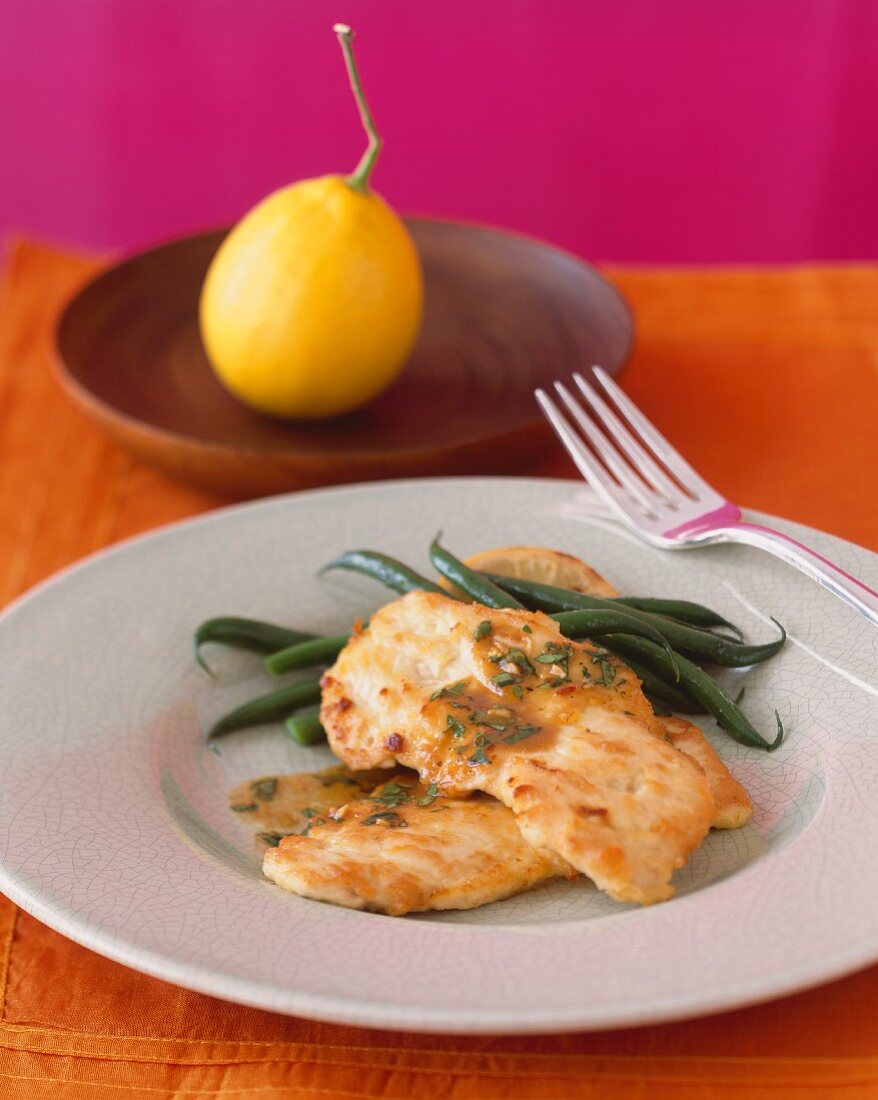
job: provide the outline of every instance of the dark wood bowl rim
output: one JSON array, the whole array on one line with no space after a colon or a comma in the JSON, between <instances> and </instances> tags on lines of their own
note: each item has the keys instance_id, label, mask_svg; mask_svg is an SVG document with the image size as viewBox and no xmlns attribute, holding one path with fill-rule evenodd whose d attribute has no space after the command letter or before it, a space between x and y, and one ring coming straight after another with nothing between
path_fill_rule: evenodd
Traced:
<instances>
[{"instance_id":1,"label":"dark wood bowl rim","mask_svg":"<svg viewBox=\"0 0 878 1100\"><path fill-rule=\"evenodd\" d=\"M56 376L69 394L105 423L120 423L129 431L161 438L171 444L222 455L251 457L257 460L272 459L307 464L312 457L309 453L293 448L265 449L210 440L167 429L122 410L98 396L71 373L61 350L64 329L69 317L78 306L80 298L105 279L113 278L119 270L149 254L159 252L188 240L197 240L228 232L230 227L219 228L170 239L128 255L90 278L65 305L54 326L51 359ZM483 231L513 238L565 257L595 276L617 300L628 320L626 342L618 369L622 369L630 357L635 340L635 328L632 308L623 293L597 269L572 252L531 235L483 223L457 219L416 215L404 217L404 221ZM385 456L415 462L433 454L435 448L427 446L390 447L382 451L331 448L327 445L315 453L313 459L321 464L329 460L357 460L373 464L380 463ZM501 438L496 431L457 437L448 445L451 451ZM517 423L508 434L539 428L546 423L535 406L534 418Z\"/></svg>"}]
</instances>

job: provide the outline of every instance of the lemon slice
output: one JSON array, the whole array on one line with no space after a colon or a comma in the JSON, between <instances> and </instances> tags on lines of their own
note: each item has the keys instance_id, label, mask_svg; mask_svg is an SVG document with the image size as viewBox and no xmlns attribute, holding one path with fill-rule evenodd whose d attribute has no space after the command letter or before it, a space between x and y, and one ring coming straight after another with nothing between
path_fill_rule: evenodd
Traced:
<instances>
[{"instance_id":1,"label":"lemon slice","mask_svg":"<svg viewBox=\"0 0 878 1100\"><path fill-rule=\"evenodd\" d=\"M618 590L587 563L571 555L546 547L505 547L483 551L465 559L465 564L476 570L556 586L599 597L610 597L618 595ZM451 592L455 587L443 579L440 583Z\"/></svg>"}]
</instances>

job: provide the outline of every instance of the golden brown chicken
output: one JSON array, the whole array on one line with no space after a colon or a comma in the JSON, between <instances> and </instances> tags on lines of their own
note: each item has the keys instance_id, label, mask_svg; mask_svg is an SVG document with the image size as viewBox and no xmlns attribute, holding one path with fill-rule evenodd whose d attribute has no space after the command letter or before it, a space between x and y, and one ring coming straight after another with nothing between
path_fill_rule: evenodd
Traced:
<instances>
[{"instance_id":1,"label":"golden brown chicken","mask_svg":"<svg viewBox=\"0 0 878 1100\"><path fill-rule=\"evenodd\" d=\"M399 915L412 911L471 908L514 895L554 876L576 877L576 870L553 853L532 848L523 838L511 810L484 794L454 799L440 796L436 788L423 786L411 771L352 773L341 766L323 772L264 778L243 784L229 795L232 810L263 830L256 837L267 847L262 869L275 883L299 895L348 907ZM661 719L664 734L704 766L716 803L713 827L736 828L750 819L750 802L742 787L731 777L698 728L679 718Z\"/></svg>"},{"instance_id":2,"label":"golden brown chicken","mask_svg":"<svg viewBox=\"0 0 878 1100\"><path fill-rule=\"evenodd\" d=\"M350 768L392 767L397 762L418 771L423 782L436 784L444 796L485 790L514 811L520 832L535 849L552 851L618 900L646 904L672 896L671 876L708 832L715 813L714 797L703 769L666 739L633 673L602 649L564 639L551 619L543 614L463 604L437 594L413 592L383 607L347 646L324 678L321 717L335 754Z\"/></svg>"},{"instance_id":3,"label":"golden brown chicken","mask_svg":"<svg viewBox=\"0 0 878 1100\"><path fill-rule=\"evenodd\" d=\"M665 735L677 748L698 762L705 774L713 793L715 805L712 827L719 829L735 829L747 824L752 816L752 802L745 789L731 774L698 727L687 721L677 717L661 718Z\"/></svg>"},{"instance_id":4,"label":"golden brown chicken","mask_svg":"<svg viewBox=\"0 0 878 1100\"><path fill-rule=\"evenodd\" d=\"M395 774L366 797L358 797L331 811L309 806L311 816L302 834L287 836L264 854L263 873L282 887L303 896L347 907L400 915L413 911L473 908L524 891L542 881L563 874L576 878L576 872L554 853L534 848L523 839L513 814L495 799L479 794L463 798L441 797L435 787L421 785L411 773Z\"/></svg>"}]
</instances>

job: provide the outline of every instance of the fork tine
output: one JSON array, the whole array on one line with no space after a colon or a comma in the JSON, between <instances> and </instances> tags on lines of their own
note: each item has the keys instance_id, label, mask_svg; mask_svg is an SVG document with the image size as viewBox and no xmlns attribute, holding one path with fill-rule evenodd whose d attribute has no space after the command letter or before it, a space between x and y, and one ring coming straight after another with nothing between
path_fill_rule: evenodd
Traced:
<instances>
[{"instance_id":1,"label":"fork tine","mask_svg":"<svg viewBox=\"0 0 878 1100\"><path fill-rule=\"evenodd\" d=\"M599 456L614 475L617 481L650 513L655 514L653 502L650 498L654 496L653 491L640 480L626 464L613 443L599 427L591 421L563 383L555 381L554 386L566 407Z\"/></svg>"},{"instance_id":2,"label":"fork tine","mask_svg":"<svg viewBox=\"0 0 878 1100\"><path fill-rule=\"evenodd\" d=\"M645 441L651 446L655 454L678 479L687 491L697 499L699 495L718 496L715 489L706 482L644 415L613 380L602 367L595 365L593 369L594 375L608 395L613 399Z\"/></svg>"},{"instance_id":3,"label":"fork tine","mask_svg":"<svg viewBox=\"0 0 878 1100\"><path fill-rule=\"evenodd\" d=\"M572 426L552 399L541 389L536 389L535 394L536 400L582 475L616 514L620 514L630 522L629 512L631 508L631 501L624 498L611 482L605 470L590 453Z\"/></svg>"},{"instance_id":4,"label":"fork tine","mask_svg":"<svg viewBox=\"0 0 878 1100\"><path fill-rule=\"evenodd\" d=\"M680 488L672 482L621 420L587 380L580 373L575 372L573 377L580 391L593 410L596 416L614 435L614 440L617 446L666 500L672 506L680 497Z\"/></svg>"}]
</instances>

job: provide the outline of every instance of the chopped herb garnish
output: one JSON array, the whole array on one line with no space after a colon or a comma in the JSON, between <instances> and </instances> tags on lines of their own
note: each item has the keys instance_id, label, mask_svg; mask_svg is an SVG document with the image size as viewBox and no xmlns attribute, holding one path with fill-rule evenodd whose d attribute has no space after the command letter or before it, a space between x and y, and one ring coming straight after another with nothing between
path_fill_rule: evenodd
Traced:
<instances>
[{"instance_id":1,"label":"chopped herb garnish","mask_svg":"<svg viewBox=\"0 0 878 1100\"><path fill-rule=\"evenodd\" d=\"M257 839L270 847L277 847L282 839L287 836L293 834L287 834L275 832L264 832L257 834Z\"/></svg>"},{"instance_id":2,"label":"chopped herb garnish","mask_svg":"<svg viewBox=\"0 0 878 1100\"><path fill-rule=\"evenodd\" d=\"M511 720L504 721L502 717L489 711L475 710L469 716L470 720L478 725L485 726L500 732L505 731L511 723Z\"/></svg>"},{"instance_id":3,"label":"chopped herb garnish","mask_svg":"<svg viewBox=\"0 0 878 1100\"><path fill-rule=\"evenodd\" d=\"M492 763L486 752L484 745L480 745L470 758L466 762L472 766L486 765Z\"/></svg>"},{"instance_id":4,"label":"chopped herb garnish","mask_svg":"<svg viewBox=\"0 0 878 1100\"><path fill-rule=\"evenodd\" d=\"M304 812L308 820L304 828L299 835L306 837L310 834L312 827L327 824L326 819L318 814L318 812L307 807Z\"/></svg>"},{"instance_id":5,"label":"chopped herb garnish","mask_svg":"<svg viewBox=\"0 0 878 1100\"><path fill-rule=\"evenodd\" d=\"M255 797L262 801L269 801L274 797L277 787L277 777L270 777L261 780L255 781L251 784L251 790Z\"/></svg>"},{"instance_id":6,"label":"chopped herb garnish","mask_svg":"<svg viewBox=\"0 0 878 1100\"><path fill-rule=\"evenodd\" d=\"M616 675L616 668L605 660L601 660L600 663L601 673L603 682L606 687L610 687Z\"/></svg>"},{"instance_id":7,"label":"chopped herb garnish","mask_svg":"<svg viewBox=\"0 0 878 1100\"><path fill-rule=\"evenodd\" d=\"M321 778L321 785L327 787L338 784L345 785L360 786L359 782L355 779L349 776L332 775Z\"/></svg>"},{"instance_id":8,"label":"chopped herb garnish","mask_svg":"<svg viewBox=\"0 0 878 1100\"><path fill-rule=\"evenodd\" d=\"M436 813L444 811L450 808L446 805L442 805L427 811L431 813Z\"/></svg>"},{"instance_id":9,"label":"chopped herb garnish","mask_svg":"<svg viewBox=\"0 0 878 1100\"><path fill-rule=\"evenodd\" d=\"M255 803L249 803L247 804L234 804L230 806L231 811L237 813L243 813L256 811L259 806Z\"/></svg>"},{"instance_id":10,"label":"chopped herb garnish","mask_svg":"<svg viewBox=\"0 0 878 1100\"><path fill-rule=\"evenodd\" d=\"M492 629L491 621L485 620L479 623L474 633L474 640L477 641L491 633Z\"/></svg>"},{"instance_id":11,"label":"chopped herb garnish","mask_svg":"<svg viewBox=\"0 0 878 1100\"><path fill-rule=\"evenodd\" d=\"M526 654L519 647L512 647L505 655L504 660L519 668L523 672L531 674L535 673L535 669Z\"/></svg>"},{"instance_id":12,"label":"chopped herb garnish","mask_svg":"<svg viewBox=\"0 0 878 1100\"><path fill-rule=\"evenodd\" d=\"M528 634L532 634L532 629L526 624L522 626L522 630L523 632Z\"/></svg>"},{"instance_id":13,"label":"chopped herb garnish","mask_svg":"<svg viewBox=\"0 0 878 1100\"><path fill-rule=\"evenodd\" d=\"M522 688L519 684L515 684L510 688L514 696L520 699L523 697L523 692Z\"/></svg>"},{"instance_id":14,"label":"chopped herb garnish","mask_svg":"<svg viewBox=\"0 0 878 1100\"><path fill-rule=\"evenodd\" d=\"M457 738L465 736L465 727L453 714L448 714L446 718L446 729L451 732L453 737Z\"/></svg>"},{"instance_id":15,"label":"chopped herb garnish","mask_svg":"<svg viewBox=\"0 0 878 1100\"><path fill-rule=\"evenodd\" d=\"M542 728L537 725L520 725L509 735L503 739L503 743L507 745L511 745L522 741L536 733Z\"/></svg>"},{"instance_id":16,"label":"chopped herb garnish","mask_svg":"<svg viewBox=\"0 0 878 1100\"><path fill-rule=\"evenodd\" d=\"M374 796L369 800L387 807L392 808L398 806L410 801L410 796L408 792L409 785L394 782L386 785Z\"/></svg>"},{"instance_id":17,"label":"chopped herb garnish","mask_svg":"<svg viewBox=\"0 0 878 1100\"><path fill-rule=\"evenodd\" d=\"M501 672L492 677L492 682L501 687L506 686L510 684L515 683L517 678L513 674L506 672Z\"/></svg>"},{"instance_id":18,"label":"chopped herb garnish","mask_svg":"<svg viewBox=\"0 0 878 1100\"><path fill-rule=\"evenodd\" d=\"M436 783L431 783L422 797L417 800L417 806L428 806L435 800L438 795L439 791L438 787Z\"/></svg>"},{"instance_id":19,"label":"chopped herb garnish","mask_svg":"<svg viewBox=\"0 0 878 1100\"><path fill-rule=\"evenodd\" d=\"M550 665L557 665L562 671L565 679L569 679L569 660L574 650L570 647L565 645L550 642L546 645L544 653L538 656L537 659L540 663Z\"/></svg>"},{"instance_id":20,"label":"chopped herb garnish","mask_svg":"<svg viewBox=\"0 0 878 1100\"><path fill-rule=\"evenodd\" d=\"M303 815L306 819L310 819L319 816L319 811L311 807L305 807L302 811Z\"/></svg>"},{"instance_id":21,"label":"chopped herb garnish","mask_svg":"<svg viewBox=\"0 0 878 1100\"><path fill-rule=\"evenodd\" d=\"M431 701L441 698L457 697L462 692L466 685L466 681L462 680L450 685L442 688L433 693L430 697Z\"/></svg>"},{"instance_id":22,"label":"chopped herb garnish","mask_svg":"<svg viewBox=\"0 0 878 1100\"><path fill-rule=\"evenodd\" d=\"M374 825L381 821L385 821L389 828L397 828L408 827L408 822L397 813L391 810L372 813L363 820L363 825L369 826Z\"/></svg>"}]
</instances>

